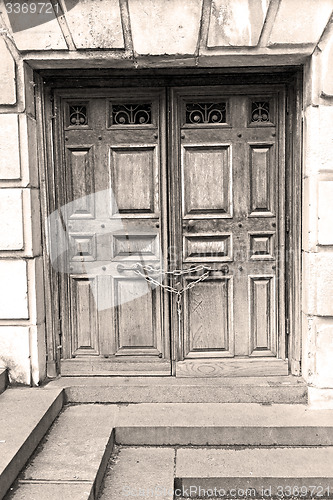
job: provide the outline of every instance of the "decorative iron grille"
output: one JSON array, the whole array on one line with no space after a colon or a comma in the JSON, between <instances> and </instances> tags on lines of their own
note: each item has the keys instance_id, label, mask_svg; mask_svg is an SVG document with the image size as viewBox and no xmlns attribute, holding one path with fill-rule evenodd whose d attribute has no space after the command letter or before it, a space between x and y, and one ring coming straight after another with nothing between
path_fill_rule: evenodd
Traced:
<instances>
[{"instance_id":1,"label":"decorative iron grille","mask_svg":"<svg viewBox=\"0 0 333 500\"><path fill-rule=\"evenodd\" d=\"M252 102L251 122L257 122L262 123L269 122L271 121L270 116L270 105L268 101L262 101L258 102Z\"/></svg>"},{"instance_id":2,"label":"decorative iron grille","mask_svg":"<svg viewBox=\"0 0 333 500\"><path fill-rule=\"evenodd\" d=\"M152 123L151 108L151 104L112 104L111 121L111 125L143 125Z\"/></svg>"},{"instance_id":3,"label":"decorative iron grille","mask_svg":"<svg viewBox=\"0 0 333 500\"><path fill-rule=\"evenodd\" d=\"M186 123L191 124L217 124L226 123L226 102L220 102L218 103L186 103Z\"/></svg>"},{"instance_id":4,"label":"decorative iron grille","mask_svg":"<svg viewBox=\"0 0 333 500\"><path fill-rule=\"evenodd\" d=\"M69 125L72 126L83 126L88 124L87 107L86 105L70 105L69 108Z\"/></svg>"}]
</instances>

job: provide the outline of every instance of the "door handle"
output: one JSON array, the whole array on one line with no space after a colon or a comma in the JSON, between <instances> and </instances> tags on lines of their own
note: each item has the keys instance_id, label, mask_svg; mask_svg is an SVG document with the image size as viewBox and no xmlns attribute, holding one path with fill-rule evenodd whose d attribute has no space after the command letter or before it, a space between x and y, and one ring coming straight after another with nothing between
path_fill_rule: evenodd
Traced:
<instances>
[{"instance_id":1,"label":"door handle","mask_svg":"<svg viewBox=\"0 0 333 500\"><path fill-rule=\"evenodd\" d=\"M221 269L220 270L224 275L229 273L229 267L226 263L225 265L221 266Z\"/></svg>"},{"instance_id":2,"label":"door handle","mask_svg":"<svg viewBox=\"0 0 333 500\"><path fill-rule=\"evenodd\" d=\"M134 264L130 266L127 266L123 264L119 263L117 266L117 272L122 273L125 271L131 271L136 272L139 266L138 264ZM145 271L148 272L155 273L159 273L161 270L162 269L158 266L148 265L147 266L143 266Z\"/></svg>"}]
</instances>

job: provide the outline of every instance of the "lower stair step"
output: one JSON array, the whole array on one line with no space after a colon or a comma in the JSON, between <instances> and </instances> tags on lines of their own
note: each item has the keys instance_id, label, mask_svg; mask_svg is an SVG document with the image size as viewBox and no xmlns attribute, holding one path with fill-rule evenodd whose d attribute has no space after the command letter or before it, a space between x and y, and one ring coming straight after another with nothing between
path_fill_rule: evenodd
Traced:
<instances>
[{"instance_id":1,"label":"lower stair step","mask_svg":"<svg viewBox=\"0 0 333 500\"><path fill-rule=\"evenodd\" d=\"M333 447L291 447L287 448L205 449L186 448L178 449L176 453L176 459L175 488L182 497L190 496L194 498L199 498L212 496L230 498L259 497L291 498L333 498Z\"/></svg>"},{"instance_id":2,"label":"lower stair step","mask_svg":"<svg viewBox=\"0 0 333 500\"><path fill-rule=\"evenodd\" d=\"M0 395L0 500L1 500L27 461L35 450L42 439L59 413L63 405L63 391L59 388L55 388L51 390L45 390L41 388L18 388L9 388Z\"/></svg>"},{"instance_id":3,"label":"lower stair step","mask_svg":"<svg viewBox=\"0 0 333 500\"><path fill-rule=\"evenodd\" d=\"M111 405L79 405L66 407L57 419L30 461L19 477L6 499L43 500L53 499L90 500L96 499L113 446L114 438L113 426L114 422L115 408Z\"/></svg>"}]
</instances>

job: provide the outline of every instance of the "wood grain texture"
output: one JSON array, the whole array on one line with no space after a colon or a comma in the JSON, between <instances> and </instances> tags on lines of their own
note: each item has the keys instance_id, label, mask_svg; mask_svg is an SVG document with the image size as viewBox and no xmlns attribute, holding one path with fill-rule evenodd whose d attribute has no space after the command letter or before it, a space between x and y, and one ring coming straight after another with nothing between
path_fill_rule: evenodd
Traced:
<instances>
[{"instance_id":1,"label":"wood grain texture","mask_svg":"<svg viewBox=\"0 0 333 500\"><path fill-rule=\"evenodd\" d=\"M161 360L157 358L142 357L140 360L132 358L119 360L112 357L105 359L97 357L93 358L86 357L82 358L62 361L62 376L80 376L84 375L91 376L111 376L134 376L136 377L148 375L159 376L171 376L171 366L169 360Z\"/></svg>"},{"instance_id":2,"label":"wood grain texture","mask_svg":"<svg viewBox=\"0 0 333 500\"><path fill-rule=\"evenodd\" d=\"M250 321L250 354L267 356L276 354L276 325L275 320L276 316L275 311L275 283L274 276L258 277L250 276L249 281Z\"/></svg>"},{"instance_id":3,"label":"wood grain texture","mask_svg":"<svg viewBox=\"0 0 333 500\"><path fill-rule=\"evenodd\" d=\"M183 183L183 216L198 214L216 214L221 213L228 214L230 211L230 155L228 146L213 146L202 143L196 146L184 146L182 167Z\"/></svg>"},{"instance_id":4,"label":"wood grain texture","mask_svg":"<svg viewBox=\"0 0 333 500\"><path fill-rule=\"evenodd\" d=\"M177 363L177 368L176 375L180 377L226 377L277 376L288 375L288 364L287 360L271 359L228 359L220 360L211 360L186 360Z\"/></svg>"},{"instance_id":5,"label":"wood grain texture","mask_svg":"<svg viewBox=\"0 0 333 500\"><path fill-rule=\"evenodd\" d=\"M97 287L96 279L91 279L76 277L71 280L71 310L73 339L72 350L72 355L99 354L99 349L97 319L97 308L92 289Z\"/></svg>"},{"instance_id":6,"label":"wood grain texture","mask_svg":"<svg viewBox=\"0 0 333 500\"><path fill-rule=\"evenodd\" d=\"M221 280L219 279L208 279L188 291L186 295L185 306L184 325L185 357L210 357L231 355L233 346L232 331L232 285L230 279ZM185 280L188 286L191 280Z\"/></svg>"},{"instance_id":7,"label":"wood grain texture","mask_svg":"<svg viewBox=\"0 0 333 500\"><path fill-rule=\"evenodd\" d=\"M147 282L143 279L132 279L128 278L115 280L115 290L116 300L119 305L116 310L116 329L115 334L117 339L116 354L133 354L147 352L153 348L157 352L156 323L156 314L158 313L156 305L156 290L151 290Z\"/></svg>"},{"instance_id":8,"label":"wood grain texture","mask_svg":"<svg viewBox=\"0 0 333 500\"><path fill-rule=\"evenodd\" d=\"M155 197L154 188L156 184L154 176L159 173L156 164L156 158L155 147L134 147L130 146L121 148L111 148L111 186L115 195L118 210L120 214L125 213L139 214L140 212L149 213L154 213L155 209L154 205Z\"/></svg>"},{"instance_id":9,"label":"wood grain texture","mask_svg":"<svg viewBox=\"0 0 333 500\"><path fill-rule=\"evenodd\" d=\"M71 192L69 200L71 202L67 207L67 216L73 218L93 218L95 213L94 196L89 196L94 194L95 190L94 175L94 163L93 165L94 152L92 147L82 147L78 148L67 148L67 158L66 167L71 179L70 185L71 189Z\"/></svg>"},{"instance_id":10,"label":"wood grain texture","mask_svg":"<svg viewBox=\"0 0 333 500\"><path fill-rule=\"evenodd\" d=\"M266 145L256 146L251 145L250 166L250 186L251 214L254 215L256 213L264 212L271 215L274 215L274 195L275 191L274 186L274 172L270 171L274 168L274 163L272 166L272 156L271 145L267 147Z\"/></svg>"}]
</instances>

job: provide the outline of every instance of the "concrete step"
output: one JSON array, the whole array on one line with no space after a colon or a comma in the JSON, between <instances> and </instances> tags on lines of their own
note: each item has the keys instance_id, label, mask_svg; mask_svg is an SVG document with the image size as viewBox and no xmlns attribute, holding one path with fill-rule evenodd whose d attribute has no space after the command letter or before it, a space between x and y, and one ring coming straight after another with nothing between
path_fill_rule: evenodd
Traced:
<instances>
[{"instance_id":1,"label":"concrete step","mask_svg":"<svg viewBox=\"0 0 333 500\"><path fill-rule=\"evenodd\" d=\"M169 488L165 498L170 498L170 485L174 479L177 487L187 488L191 485L207 489L216 487L235 488L271 488L275 495L278 486L317 486L319 495L320 487L330 488L330 482L333 475L333 410L312 410L304 405L277 405L212 403L142 403L138 404L83 404L66 406L54 423L32 460L21 474L5 500L44 500L51 499L96 500L114 443L119 443L120 448L129 450L121 456L126 458L117 485L110 498L120 498L114 495L122 485L149 484L161 484L162 470L169 471L164 478ZM15 397L20 404L8 409L3 421L11 422L17 415L31 421L30 408L34 410L40 399L51 401L55 396L55 389L9 389L1 396L0 401L8 394L27 393L31 399ZM8 441L15 439L16 427L13 434L11 425L7 423ZM36 446L34 445L19 466L15 467L16 474ZM152 451L154 445L166 447L159 448L155 455ZM141 477L143 467L148 473ZM58 397L63 396L58 386ZM29 409L24 414L22 408Z\"/></svg>"},{"instance_id":2,"label":"concrete step","mask_svg":"<svg viewBox=\"0 0 333 500\"><path fill-rule=\"evenodd\" d=\"M99 500L105 500L146 499L173 500L174 479L175 449L169 448L140 447L136 448L116 447L107 469Z\"/></svg>"},{"instance_id":3,"label":"concrete step","mask_svg":"<svg viewBox=\"0 0 333 500\"><path fill-rule=\"evenodd\" d=\"M245 446L326 446L333 445L333 410L313 410L304 405L277 405L210 403L177 403L151 404L141 404L119 405L115 422L116 434L116 442L123 445L167 445L228 446L232 445Z\"/></svg>"},{"instance_id":4,"label":"concrete step","mask_svg":"<svg viewBox=\"0 0 333 500\"><path fill-rule=\"evenodd\" d=\"M218 403L266 403L289 404L307 404L307 386L302 378L290 376L281 376L279 377L250 377L218 378L198 378L156 377L63 377L50 383L48 387L59 387L64 388L67 401L73 403Z\"/></svg>"},{"instance_id":5,"label":"concrete step","mask_svg":"<svg viewBox=\"0 0 333 500\"><path fill-rule=\"evenodd\" d=\"M211 496L231 498L242 498L250 496L253 498L268 497L282 498L282 492L284 497L299 498L303 497L311 498L328 497L333 499L333 447L313 447L309 448L291 447L289 448L228 449L177 449L176 454L176 460L175 487L184 497L188 491L192 498L207 497L207 491L218 492Z\"/></svg>"},{"instance_id":6,"label":"concrete step","mask_svg":"<svg viewBox=\"0 0 333 500\"><path fill-rule=\"evenodd\" d=\"M223 498L228 499L261 498L291 498L295 499L308 498L316 499L332 497L332 465L333 447L315 448L272 448L240 449L188 448L125 447L117 446L108 466L104 483L101 491L100 500L118 500L124 498L157 498L166 500L187 498Z\"/></svg>"},{"instance_id":7,"label":"concrete step","mask_svg":"<svg viewBox=\"0 0 333 500\"><path fill-rule=\"evenodd\" d=\"M8 384L8 380L7 369L3 368L0 367L0 394L4 392Z\"/></svg>"},{"instance_id":8,"label":"concrete step","mask_svg":"<svg viewBox=\"0 0 333 500\"><path fill-rule=\"evenodd\" d=\"M6 499L43 500L53 499L90 500L96 499L114 443L114 427L116 408L112 405L79 405L66 407L54 424L42 443L32 460L20 475L12 490Z\"/></svg>"},{"instance_id":9,"label":"concrete step","mask_svg":"<svg viewBox=\"0 0 333 500\"><path fill-rule=\"evenodd\" d=\"M27 461L35 450L63 406L63 392L61 388L55 388L46 390L38 388L9 388L0 395L0 500L1 500Z\"/></svg>"}]
</instances>

